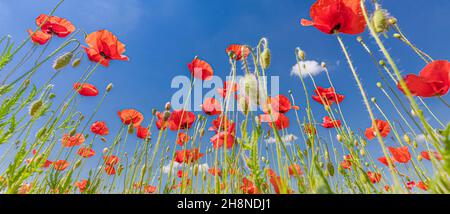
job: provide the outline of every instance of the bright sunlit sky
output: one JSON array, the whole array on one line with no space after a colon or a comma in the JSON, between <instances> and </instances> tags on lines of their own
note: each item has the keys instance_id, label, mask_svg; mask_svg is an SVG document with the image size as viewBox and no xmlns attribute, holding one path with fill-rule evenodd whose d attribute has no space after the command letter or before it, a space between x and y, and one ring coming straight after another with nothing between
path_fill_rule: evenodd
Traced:
<instances>
[{"instance_id":1,"label":"bright sunlit sky","mask_svg":"<svg viewBox=\"0 0 450 214\"><path fill-rule=\"evenodd\" d=\"M231 43L256 45L261 37L269 38L272 55L272 64L267 74L279 76L281 85L280 92L286 95L289 89L293 90L296 101L303 109L306 105L299 78L290 76L291 67L295 64L294 49L300 46L306 53L308 59L326 62L338 92L347 95L342 107L348 123L355 130L363 130L370 126L369 118L363 106L361 97L336 39L334 35L326 35L312 27L303 27L299 24L301 18L309 18L309 9L314 0L229 0L225 1L185 0L146 1L142 0L99 0L81 1L67 0L54 14L68 19L77 27L89 32L104 29L111 30L127 47L125 54L131 58L129 62L113 61L109 68L100 68L93 76L89 82L95 85L103 92L108 83L114 83L114 88L94 120L104 120L108 123L111 133L115 133L122 124L117 116L118 109L135 108L144 113L146 125L150 122L152 108L163 109L164 105L177 90L170 88L172 78L178 75L189 75L187 65L196 54L206 60L213 66L216 75L223 77L229 73L228 57L224 50ZM400 27L411 41L435 59L450 59L449 45L450 31L449 12L450 0L386 0L381 2L386 9L399 20ZM9 34L17 44L29 35L25 32L29 28L35 29L35 18L42 13L48 13L58 1L55 0L0 0L0 36ZM380 80L369 57L358 44L355 36L344 35L343 37L360 76L370 96L376 96L387 113L395 116L392 108L374 84ZM425 64L415 53L402 43L394 39L387 39L386 43L403 73L418 73ZM89 62L84 58L82 65L78 69L67 68L54 82L55 92L60 98L71 88L73 83L81 74ZM426 101L443 122L447 122L450 117L446 108L439 100L431 98ZM79 109L88 116L100 99L101 98L82 98ZM35 76L34 83L41 84L54 72L49 64L43 66ZM314 102L312 106L315 110L316 120L320 120L325 114L320 105ZM315 78L320 86L329 87L324 73ZM290 111L291 125L290 132L299 135L297 126L294 122L294 114ZM365 31L362 36L375 52L376 46ZM57 47L63 40L55 37L51 42L51 49ZM375 153L379 153L379 146L375 140L369 145ZM308 81L309 94L314 90L312 84ZM301 117L306 116L302 111Z\"/></svg>"}]
</instances>

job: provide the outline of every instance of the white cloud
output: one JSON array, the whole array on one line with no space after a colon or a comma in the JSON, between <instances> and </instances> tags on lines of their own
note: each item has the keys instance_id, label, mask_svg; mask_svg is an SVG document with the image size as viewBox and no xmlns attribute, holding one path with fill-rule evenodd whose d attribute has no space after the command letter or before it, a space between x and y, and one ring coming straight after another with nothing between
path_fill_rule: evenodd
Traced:
<instances>
[{"instance_id":1,"label":"white cloud","mask_svg":"<svg viewBox=\"0 0 450 214\"><path fill-rule=\"evenodd\" d=\"M292 142L296 141L298 138L298 137L292 134L287 134L281 137L281 138L284 143L286 146L290 146ZM275 138L273 137L269 137L271 138L266 139L266 144L273 144L277 142Z\"/></svg>"},{"instance_id":2,"label":"white cloud","mask_svg":"<svg viewBox=\"0 0 450 214\"><path fill-rule=\"evenodd\" d=\"M177 172L178 168L182 165L177 162L173 162L173 166L172 163L168 163L167 165L164 165L162 170L164 174L169 174L171 168L172 166L172 174Z\"/></svg>"},{"instance_id":3,"label":"white cloud","mask_svg":"<svg viewBox=\"0 0 450 214\"><path fill-rule=\"evenodd\" d=\"M421 134L417 135L415 140L419 143L424 143L426 140L426 138L424 134Z\"/></svg>"},{"instance_id":4,"label":"white cloud","mask_svg":"<svg viewBox=\"0 0 450 214\"><path fill-rule=\"evenodd\" d=\"M324 71L324 69L317 61L311 60L309 61L302 61L296 64L292 67L291 74L299 77L302 78L308 77L309 75L314 76L319 74Z\"/></svg>"}]
</instances>

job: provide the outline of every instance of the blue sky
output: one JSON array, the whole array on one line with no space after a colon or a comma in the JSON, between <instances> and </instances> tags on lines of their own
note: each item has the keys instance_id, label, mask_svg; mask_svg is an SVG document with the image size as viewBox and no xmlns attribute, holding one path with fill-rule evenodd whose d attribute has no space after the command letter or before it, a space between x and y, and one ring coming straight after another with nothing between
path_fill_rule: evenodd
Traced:
<instances>
[{"instance_id":1,"label":"blue sky","mask_svg":"<svg viewBox=\"0 0 450 214\"><path fill-rule=\"evenodd\" d=\"M146 117L146 123L150 122L151 108L162 108L176 90L170 88L171 79L178 75L189 75L187 64L196 54L208 61L213 67L216 75L223 77L227 75L229 70L228 57L224 50L228 45L234 43L247 44L255 46L261 37L269 38L272 55L272 64L267 74L280 76L280 92L287 95L289 89L293 89L298 105L305 107L304 97L299 79L290 75L291 68L295 63L294 48L301 47L307 54L308 59L327 62L335 86L339 92L346 95L346 99L342 105L344 113L352 129L364 129L371 125L355 83L335 37L324 34L312 27L302 27L299 23L301 18L309 18L309 8L314 1L310 0L230 0L226 1L186 0L147 1L141 0L110 0L74 1L67 0L54 14L69 19L77 27L89 32L104 29L112 31L127 47L126 55L130 57L130 62L113 62L109 68L100 68L89 81L103 91L107 84L112 82L114 86L113 92L108 96L100 112L94 119L107 121L112 134L121 127L116 111L126 108L135 108L143 112ZM412 42L436 59L450 59L449 49L450 27L449 16L450 0L405 0L381 1L384 8L397 18L404 32ZM35 27L34 20L39 14L49 12L57 0L36 1L28 0L0 0L0 35L10 34L17 43L27 37L26 29ZM393 109L387 104L374 84L380 79L369 57L357 43L355 36L343 36L361 78L370 95L378 97L379 102L387 111L393 113ZM394 39L388 39L386 43L401 69L405 73L418 73L425 64L413 51ZM81 73L82 69L68 68L53 83L57 94L62 97ZM448 111L438 99L427 99L427 102L445 123L450 117ZM100 98L83 98L79 109L87 114L95 107ZM45 80L54 72L48 65L43 67L33 81L38 84ZM322 74L316 77L318 84L328 87L326 76ZM313 103L318 121L323 115L319 104ZM375 52L376 47L366 32L362 36ZM62 40L54 39L51 47L56 47ZM81 67L85 67L89 62L85 58ZM291 131L298 135L296 124ZM312 85L308 82L310 93L314 90ZM378 145L372 145L374 151L378 152ZM293 112L289 117L294 118Z\"/></svg>"}]
</instances>

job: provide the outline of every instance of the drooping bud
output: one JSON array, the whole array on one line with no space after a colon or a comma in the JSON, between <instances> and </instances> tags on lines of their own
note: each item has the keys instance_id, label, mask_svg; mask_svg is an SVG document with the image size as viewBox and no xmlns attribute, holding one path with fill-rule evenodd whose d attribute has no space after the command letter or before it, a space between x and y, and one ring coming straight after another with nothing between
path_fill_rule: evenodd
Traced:
<instances>
[{"instance_id":1,"label":"drooping bud","mask_svg":"<svg viewBox=\"0 0 450 214\"><path fill-rule=\"evenodd\" d=\"M101 140L102 142L106 143L107 142L106 138L102 137Z\"/></svg>"},{"instance_id":2,"label":"drooping bud","mask_svg":"<svg viewBox=\"0 0 450 214\"><path fill-rule=\"evenodd\" d=\"M133 125L129 125L128 128L128 132L129 134L133 134L134 132L135 127Z\"/></svg>"},{"instance_id":3,"label":"drooping bud","mask_svg":"<svg viewBox=\"0 0 450 214\"><path fill-rule=\"evenodd\" d=\"M325 62L321 62L321 67L326 68L327 66L327 64Z\"/></svg>"},{"instance_id":4,"label":"drooping bud","mask_svg":"<svg viewBox=\"0 0 450 214\"><path fill-rule=\"evenodd\" d=\"M361 36L358 36L357 39L358 42L362 42L363 40Z\"/></svg>"},{"instance_id":5,"label":"drooping bud","mask_svg":"<svg viewBox=\"0 0 450 214\"><path fill-rule=\"evenodd\" d=\"M109 83L106 88L106 91L109 92L112 90L113 86L113 84L111 83Z\"/></svg>"},{"instance_id":6,"label":"drooping bud","mask_svg":"<svg viewBox=\"0 0 450 214\"><path fill-rule=\"evenodd\" d=\"M40 99L35 101L34 101L31 105L29 109L29 114L32 118L33 117L37 116L37 114L43 105L43 101Z\"/></svg>"},{"instance_id":7,"label":"drooping bud","mask_svg":"<svg viewBox=\"0 0 450 214\"><path fill-rule=\"evenodd\" d=\"M269 48L267 47L265 47L263 52L261 54L261 65L263 69L267 69L270 66L271 62L271 53Z\"/></svg>"},{"instance_id":8,"label":"drooping bud","mask_svg":"<svg viewBox=\"0 0 450 214\"><path fill-rule=\"evenodd\" d=\"M74 136L75 135L77 131L75 127L74 129L72 129L69 133L70 136Z\"/></svg>"},{"instance_id":9,"label":"drooping bud","mask_svg":"<svg viewBox=\"0 0 450 214\"><path fill-rule=\"evenodd\" d=\"M390 17L388 20L389 24L391 25L395 25L397 23L397 19L393 17Z\"/></svg>"},{"instance_id":10,"label":"drooping bud","mask_svg":"<svg viewBox=\"0 0 450 214\"><path fill-rule=\"evenodd\" d=\"M53 68L56 70L60 70L67 66L70 62L73 56L73 54L72 52L68 52L58 57L55 61L53 65Z\"/></svg>"},{"instance_id":11,"label":"drooping bud","mask_svg":"<svg viewBox=\"0 0 450 214\"><path fill-rule=\"evenodd\" d=\"M77 58L73 60L71 65L72 65L73 68L75 68L79 66L81 62L81 57L79 58Z\"/></svg>"}]
</instances>

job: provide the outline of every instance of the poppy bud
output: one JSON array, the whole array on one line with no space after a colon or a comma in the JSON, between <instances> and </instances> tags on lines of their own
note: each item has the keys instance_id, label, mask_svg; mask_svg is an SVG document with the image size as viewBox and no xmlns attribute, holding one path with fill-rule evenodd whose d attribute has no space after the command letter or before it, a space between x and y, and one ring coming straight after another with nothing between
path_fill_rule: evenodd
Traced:
<instances>
[{"instance_id":1,"label":"poppy bud","mask_svg":"<svg viewBox=\"0 0 450 214\"><path fill-rule=\"evenodd\" d=\"M382 84L379 82L377 82L376 85L378 88L382 88Z\"/></svg>"},{"instance_id":2,"label":"poppy bud","mask_svg":"<svg viewBox=\"0 0 450 214\"><path fill-rule=\"evenodd\" d=\"M29 114L31 117L35 117L36 115L39 111L43 105L43 101L39 99L39 100L34 101L31 105L29 109Z\"/></svg>"},{"instance_id":3,"label":"poppy bud","mask_svg":"<svg viewBox=\"0 0 450 214\"><path fill-rule=\"evenodd\" d=\"M303 61L304 59L305 61L305 52L303 50L299 50L297 53L299 59Z\"/></svg>"},{"instance_id":4,"label":"poppy bud","mask_svg":"<svg viewBox=\"0 0 450 214\"><path fill-rule=\"evenodd\" d=\"M203 174L202 178L205 182L206 178L206 174Z\"/></svg>"},{"instance_id":5,"label":"poppy bud","mask_svg":"<svg viewBox=\"0 0 450 214\"><path fill-rule=\"evenodd\" d=\"M385 66L386 65L384 60L380 60L379 63L380 66Z\"/></svg>"},{"instance_id":6,"label":"poppy bud","mask_svg":"<svg viewBox=\"0 0 450 214\"><path fill-rule=\"evenodd\" d=\"M68 52L58 57L55 61L53 65L53 68L56 70L60 70L65 67L69 64L73 56L73 54L72 52Z\"/></svg>"},{"instance_id":7,"label":"poppy bud","mask_svg":"<svg viewBox=\"0 0 450 214\"><path fill-rule=\"evenodd\" d=\"M74 165L74 169L77 169L81 164L81 160L78 160Z\"/></svg>"},{"instance_id":8,"label":"poppy bud","mask_svg":"<svg viewBox=\"0 0 450 214\"><path fill-rule=\"evenodd\" d=\"M203 137L205 132L204 128L200 129L200 133L199 131L200 137Z\"/></svg>"},{"instance_id":9,"label":"poppy bud","mask_svg":"<svg viewBox=\"0 0 450 214\"><path fill-rule=\"evenodd\" d=\"M395 25L397 23L397 19L393 17L392 17L388 19L389 24L391 25Z\"/></svg>"},{"instance_id":10,"label":"poppy bud","mask_svg":"<svg viewBox=\"0 0 450 214\"><path fill-rule=\"evenodd\" d=\"M70 137L71 136L74 136L76 133L76 128L75 128L73 129L69 132Z\"/></svg>"},{"instance_id":11,"label":"poppy bud","mask_svg":"<svg viewBox=\"0 0 450 214\"><path fill-rule=\"evenodd\" d=\"M324 108L327 112L330 111L330 106L328 105L324 105Z\"/></svg>"},{"instance_id":12,"label":"poppy bud","mask_svg":"<svg viewBox=\"0 0 450 214\"><path fill-rule=\"evenodd\" d=\"M170 111L171 107L171 103L169 102L168 101L165 105L165 109L166 111Z\"/></svg>"},{"instance_id":13,"label":"poppy bud","mask_svg":"<svg viewBox=\"0 0 450 214\"><path fill-rule=\"evenodd\" d=\"M319 162L319 167L322 168L324 167L324 163L323 162Z\"/></svg>"},{"instance_id":14,"label":"poppy bud","mask_svg":"<svg viewBox=\"0 0 450 214\"><path fill-rule=\"evenodd\" d=\"M49 94L49 99L54 99L56 96L56 94L52 93Z\"/></svg>"},{"instance_id":15,"label":"poppy bud","mask_svg":"<svg viewBox=\"0 0 450 214\"><path fill-rule=\"evenodd\" d=\"M200 121L204 119L203 115L198 115L198 120Z\"/></svg>"},{"instance_id":16,"label":"poppy bud","mask_svg":"<svg viewBox=\"0 0 450 214\"><path fill-rule=\"evenodd\" d=\"M379 8L377 8L374 13L371 20L375 29L375 32L380 33L384 32L388 30L387 11Z\"/></svg>"},{"instance_id":17,"label":"poppy bud","mask_svg":"<svg viewBox=\"0 0 450 214\"><path fill-rule=\"evenodd\" d=\"M199 167L197 163L194 167L193 172L193 173L196 177L198 175Z\"/></svg>"},{"instance_id":18,"label":"poppy bud","mask_svg":"<svg viewBox=\"0 0 450 214\"><path fill-rule=\"evenodd\" d=\"M266 69L270 66L271 62L271 53L269 48L265 47L263 52L261 54L261 65L263 69Z\"/></svg>"},{"instance_id":19,"label":"poppy bud","mask_svg":"<svg viewBox=\"0 0 450 214\"><path fill-rule=\"evenodd\" d=\"M416 116L417 116L414 110L411 110L411 115L415 117Z\"/></svg>"},{"instance_id":20,"label":"poppy bud","mask_svg":"<svg viewBox=\"0 0 450 214\"><path fill-rule=\"evenodd\" d=\"M103 150L104 155L105 154L109 152L109 149L105 147Z\"/></svg>"},{"instance_id":21,"label":"poppy bud","mask_svg":"<svg viewBox=\"0 0 450 214\"><path fill-rule=\"evenodd\" d=\"M361 36L358 36L357 39L358 42L362 42L363 40Z\"/></svg>"},{"instance_id":22,"label":"poppy bud","mask_svg":"<svg viewBox=\"0 0 450 214\"><path fill-rule=\"evenodd\" d=\"M41 128L38 132L37 131L36 138L39 139L46 133L46 127Z\"/></svg>"},{"instance_id":23,"label":"poppy bud","mask_svg":"<svg viewBox=\"0 0 450 214\"><path fill-rule=\"evenodd\" d=\"M263 157L261 157L261 159L264 163L266 160L266 159L263 155Z\"/></svg>"},{"instance_id":24,"label":"poppy bud","mask_svg":"<svg viewBox=\"0 0 450 214\"><path fill-rule=\"evenodd\" d=\"M424 158L420 155L418 155L417 159L418 161L422 161L423 159Z\"/></svg>"},{"instance_id":25,"label":"poppy bud","mask_svg":"<svg viewBox=\"0 0 450 214\"><path fill-rule=\"evenodd\" d=\"M145 173L146 169L146 164L143 164L142 168L141 169L141 175L142 177Z\"/></svg>"},{"instance_id":26,"label":"poppy bud","mask_svg":"<svg viewBox=\"0 0 450 214\"><path fill-rule=\"evenodd\" d=\"M75 68L79 66L81 62L81 57L79 58L77 58L72 61L72 67Z\"/></svg>"},{"instance_id":27,"label":"poppy bud","mask_svg":"<svg viewBox=\"0 0 450 214\"><path fill-rule=\"evenodd\" d=\"M168 121L168 120L170 116L171 115L169 111L165 111L163 117L163 121Z\"/></svg>"},{"instance_id":28,"label":"poppy bud","mask_svg":"<svg viewBox=\"0 0 450 214\"><path fill-rule=\"evenodd\" d=\"M365 166L368 167L369 167L369 163L367 162L365 162Z\"/></svg>"},{"instance_id":29,"label":"poppy bud","mask_svg":"<svg viewBox=\"0 0 450 214\"><path fill-rule=\"evenodd\" d=\"M418 147L418 145L416 141L413 142L413 147L416 148Z\"/></svg>"},{"instance_id":30,"label":"poppy bud","mask_svg":"<svg viewBox=\"0 0 450 214\"><path fill-rule=\"evenodd\" d=\"M402 37L400 34L396 33L394 33L393 36L394 38L401 39Z\"/></svg>"},{"instance_id":31,"label":"poppy bud","mask_svg":"<svg viewBox=\"0 0 450 214\"><path fill-rule=\"evenodd\" d=\"M167 146L166 148L166 152L169 152L170 150L170 146Z\"/></svg>"},{"instance_id":32,"label":"poppy bud","mask_svg":"<svg viewBox=\"0 0 450 214\"><path fill-rule=\"evenodd\" d=\"M366 154L365 150L363 149L362 150L361 148L360 153L363 158Z\"/></svg>"},{"instance_id":33,"label":"poppy bud","mask_svg":"<svg viewBox=\"0 0 450 214\"><path fill-rule=\"evenodd\" d=\"M113 86L113 84L111 83L109 83L106 88L106 92L110 92L112 90Z\"/></svg>"},{"instance_id":34,"label":"poppy bud","mask_svg":"<svg viewBox=\"0 0 450 214\"><path fill-rule=\"evenodd\" d=\"M406 143L410 145L411 144L411 140L410 137L406 134L404 134L403 138Z\"/></svg>"},{"instance_id":35,"label":"poppy bud","mask_svg":"<svg viewBox=\"0 0 450 214\"><path fill-rule=\"evenodd\" d=\"M337 136L337 140L340 142L342 142L342 137L339 133Z\"/></svg>"},{"instance_id":36,"label":"poppy bud","mask_svg":"<svg viewBox=\"0 0 450 214\"><path fill-rule=\"evenodd\" d=\"M29 86L30 82L30 79L26 79L24 82L24 86L25 88Z\"/></svg>"},{"instance_id":37,"label":"poppy bud","mask_svg":"<svg viewBox=\"0 0 450 214\"><path fill-rule=\"evenodd\" d=\"M123 165L119 165L117 171L118 176L120 176L124 168Z\"/></svg>"},{"instance_id":38,"label":"poppy bud","mask_svg":"<svg viewBox=\"0 0 450 214\"><path fill-rule=\"evenodd\" d=\"M102 142L106 143L107 142L106 138L102 137L101 140Z\"/></svg>"},{"instance_id":39,"label":"poppy bud","mask_svg":"<svg viewBox=\"0 0 450 214\"><path fill-rule=\"evenodd\" d=\"M371 100L373 103L376 103L376 98L374 97L372 97Z\"/></svg>"},{"instance_id":40,"label":"poppy bud","mask_svg":"<svg viewBox=\"0 0 450 214\"><path fill-rule=\"evenodd\" d=\"M158 110L154 108L150 111L152 111L152 115L156 115L157 111Z\"/></svg>"},{"instance_id":41,"label":"poppy bud","mask_svg":"<svg viewBox=\"0 0 450 214\"><path fill-rule=\"evenodd\" d=\"M334 165L333 166L332 162L328 162L327 165L327 169L328 173L332 176L334 176L335 172Z\"/></svg>"}]
</instances>

